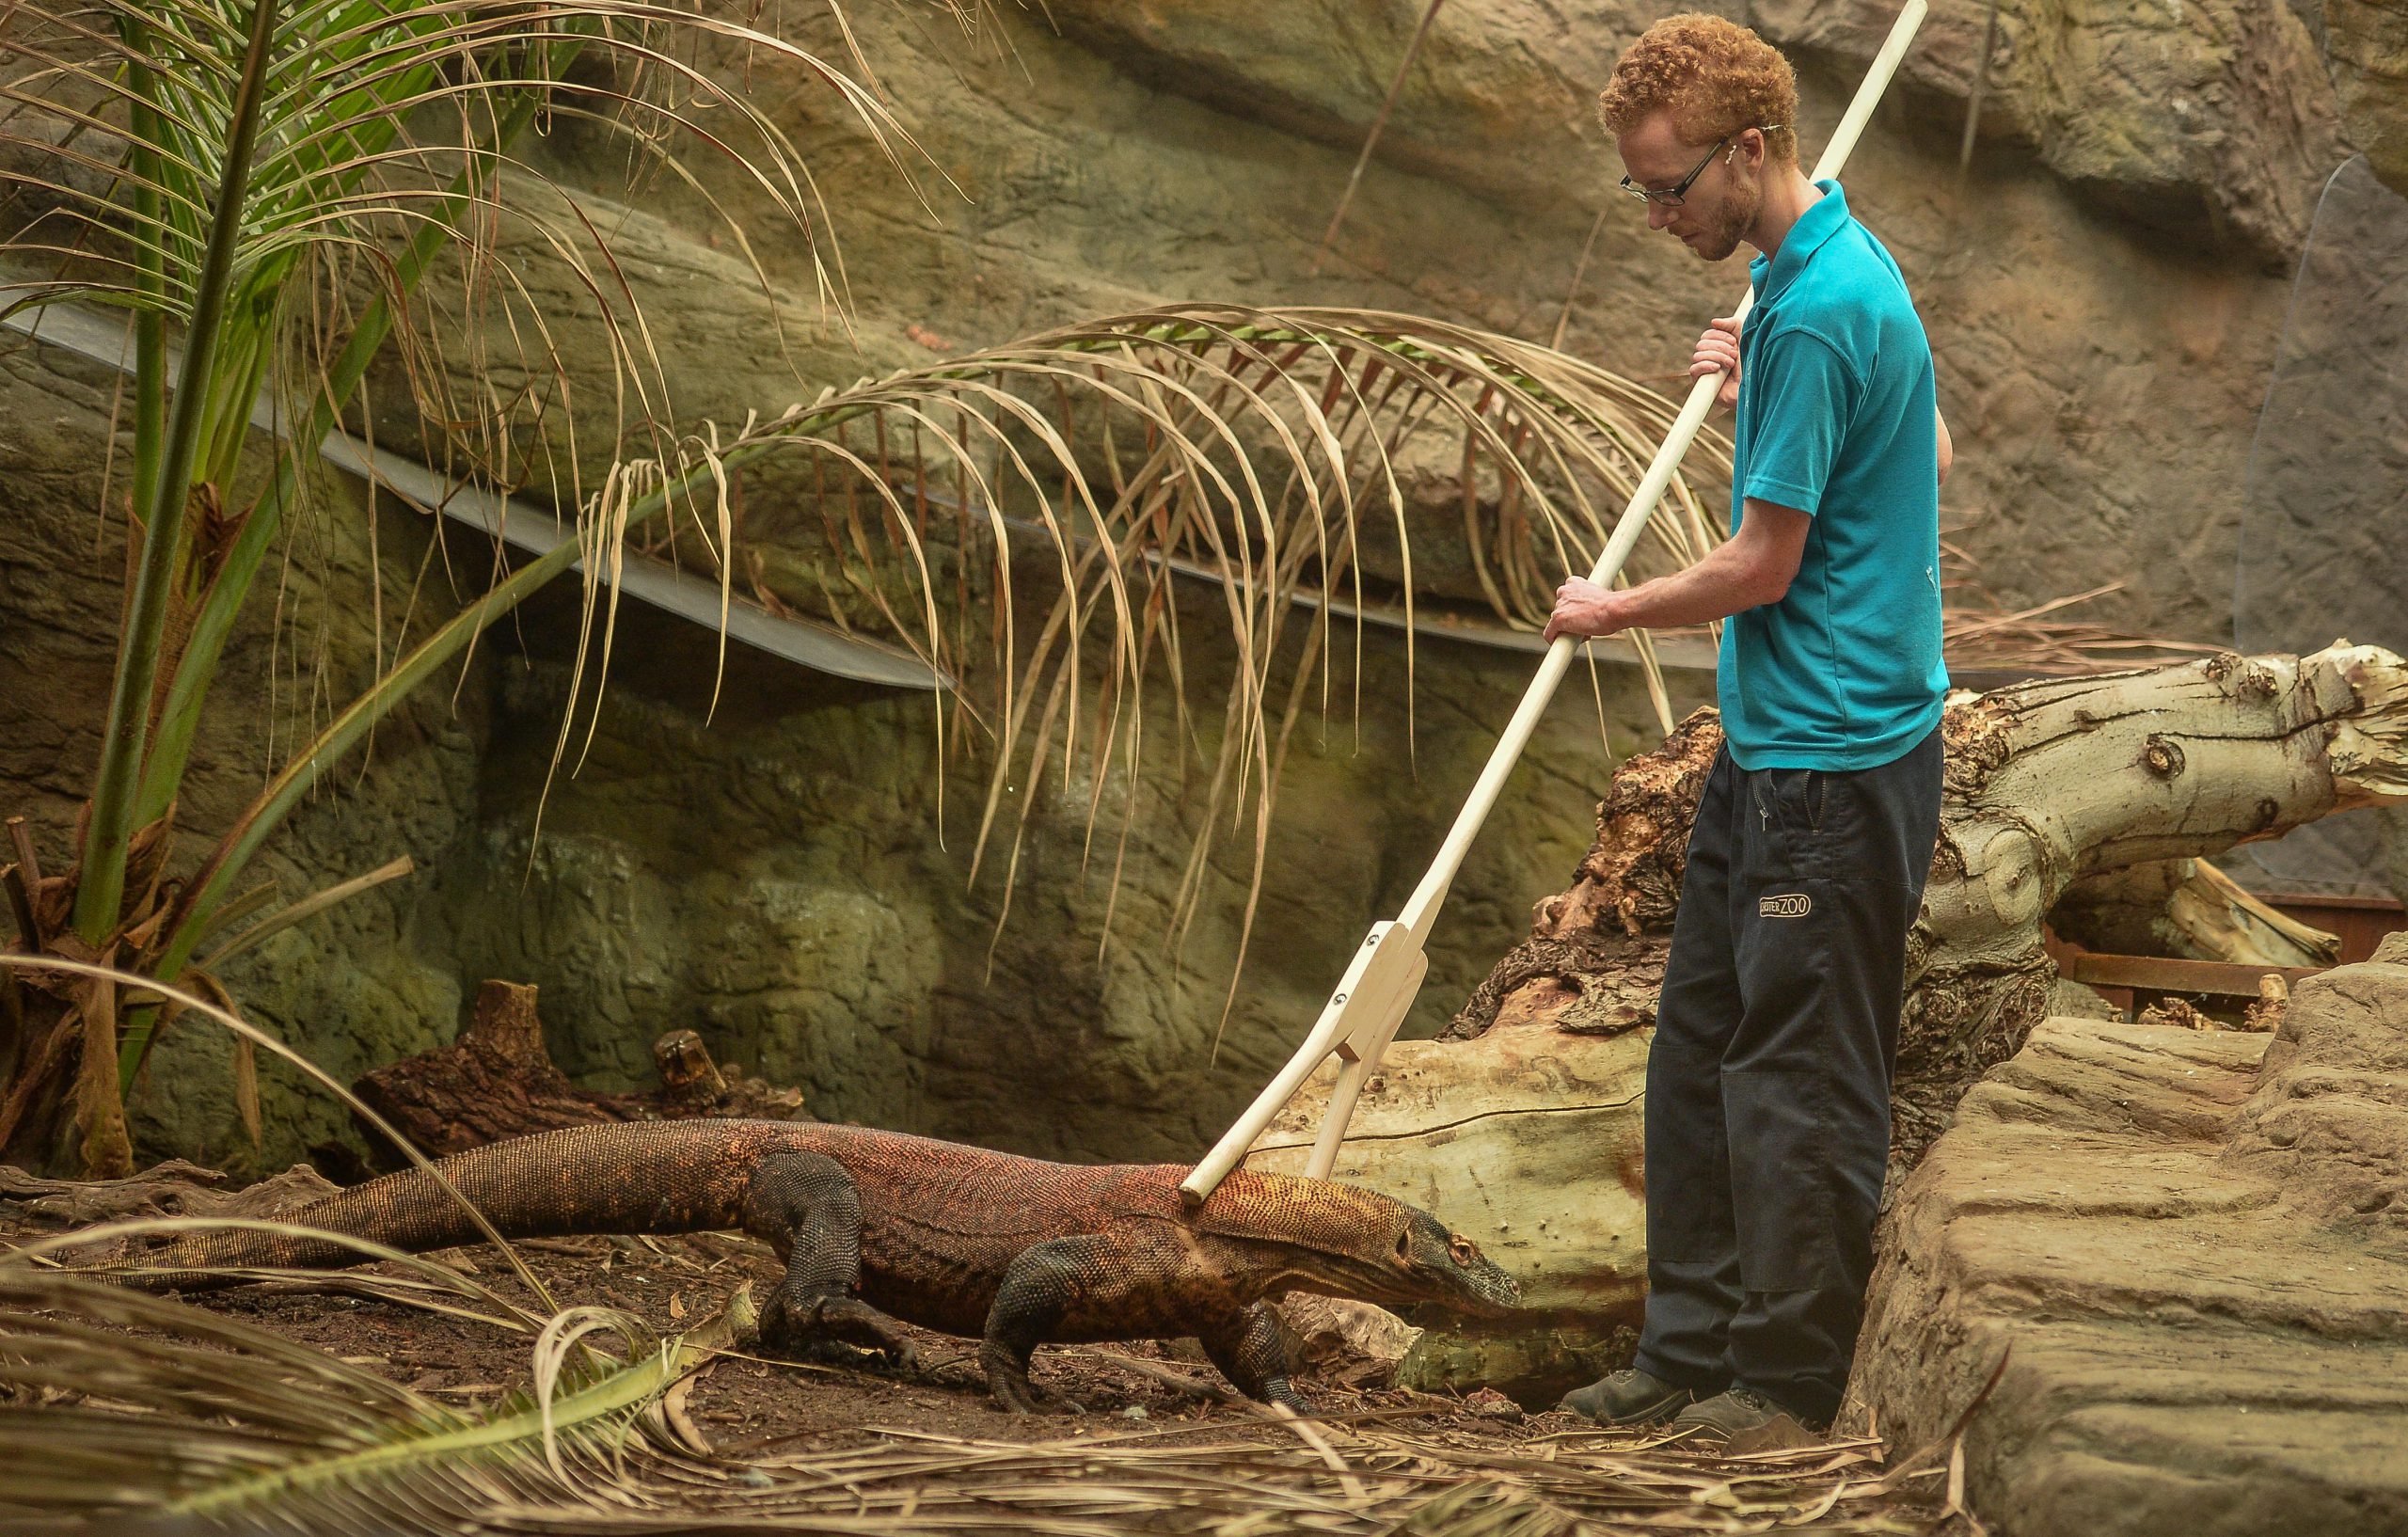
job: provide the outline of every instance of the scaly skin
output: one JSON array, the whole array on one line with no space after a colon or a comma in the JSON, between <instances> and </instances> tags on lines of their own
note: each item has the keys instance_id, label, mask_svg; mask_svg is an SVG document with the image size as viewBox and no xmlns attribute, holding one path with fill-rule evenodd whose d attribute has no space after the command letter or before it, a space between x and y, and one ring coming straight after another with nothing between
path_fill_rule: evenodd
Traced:
<instances>
[{"instance_id":1,"label":"scaly skin","mask_svg":"<svg viewBox=\"0 0 2408 1537\"><path fill-rule=\"evenodd\" d=\"M911 1349L892 1320L983 1340L980 1356L996 1400L1014 1412L1036 1407L1025 1369L1036 1343L1196 1337L1229 1380L1248 1395L1306 1407L1289 1383L1291 1346L1266 1302L1291 1291L1492 1316L1512 1310L1519 1290L1500 1269L1427 1213L1384 1196L1340 1183L1236 1170L1196 1209L1182 1204L1180 1165L1068 1165L859 1127L760 1121L679 1120L575 1127L511 1140L446 1158L436 1165L506 1238L742 1228L776 1247L788 1275L762 1310L763 1343L794 1351L832 1339L866 1342L908 1360ZM418 1252L481 1241L483 1235L429 1174L412 1169L379 1179L289 1213L290 1221ZM185 1240L153 1256L142 1286L198 1291L238 1283L201 1268L338 1268L360 1261L356 1251L328 1241L235 1231Z\"/></svg>"}]
</instances>

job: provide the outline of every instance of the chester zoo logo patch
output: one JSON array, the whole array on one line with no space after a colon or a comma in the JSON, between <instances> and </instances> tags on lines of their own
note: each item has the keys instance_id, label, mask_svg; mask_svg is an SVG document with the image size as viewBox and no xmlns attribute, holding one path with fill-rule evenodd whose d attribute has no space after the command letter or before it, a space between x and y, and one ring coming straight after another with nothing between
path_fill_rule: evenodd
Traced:
<instances>
[{"instance_id":1,"label":"chester zoo logo patch","mask_svg":"<svg viewBox=\"0 0 2408 1537\"><path fill-rule=\"evenodd\" d=\"M1808 895L1800 893L1766 895L1759 899L1759 916L1786 918L1806 916L1811 911L1811 901Z\"/></svg>"}]
</instances>

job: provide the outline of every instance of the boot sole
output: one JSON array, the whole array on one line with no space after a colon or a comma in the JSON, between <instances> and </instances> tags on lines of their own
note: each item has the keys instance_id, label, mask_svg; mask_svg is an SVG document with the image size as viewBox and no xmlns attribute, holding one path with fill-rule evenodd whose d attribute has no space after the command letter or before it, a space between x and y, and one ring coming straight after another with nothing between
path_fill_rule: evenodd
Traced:
<instances>
[{"instance_id":1,"label":"boot sole","mask_svg":"<svg viewBox=\"0 0 2408 1537\"><path fill-rule=\"evenodd\" d=\"M1631 1429L1650 1427L1668 1423L1681 1412L1696 1402L1694 1393L1683 1390L1643 1409L1612 1418L1603 1418L1590 1415L1571 1403L1568 1397L1558 1404L1559 1409L1572 1413L1603 1428Z\"/></svg>"}]
</instances>

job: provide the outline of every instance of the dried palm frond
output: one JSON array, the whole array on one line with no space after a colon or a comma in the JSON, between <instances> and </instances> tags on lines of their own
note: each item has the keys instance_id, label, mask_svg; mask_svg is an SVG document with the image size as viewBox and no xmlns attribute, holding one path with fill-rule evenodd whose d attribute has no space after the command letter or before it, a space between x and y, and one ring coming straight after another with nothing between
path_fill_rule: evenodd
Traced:
<instances>
[{"instance_id":1,"label":"dried palm frond","mask_svg":"<svg viewBox=\"0 0 2408 1537\"><path fill-rule=\"evenodd\" d=\"M1565 573L1588 569L1678 407L1664 397L1547 346L1418 317L1350 309L1184 305L1088 322L829 394L719 443L688 445L677 464L628 467L590 522L622 537L674 499L662 486L704 487L722 504L746 476L775 475L800 525L818 516L824 564L776 598L802 608L831 586L854 594L861 622L889 629L937 672L958 678L952 736L975 735L991 756L971 874L1000 846L1012 875L1045 784L1084 821L1091 852L1113 776L1121 781L1112 868L1125 857L1145 750L1144 689L1156 673L1172 694L1173 753L1210 763L1194 841L1171 907L1181 933L1204 898L1215 829L1251 834L1250 928L1281 762L1303 711L1340 691L1330 603L1385 597L1406 616L1406 699L1414 670L1415 547L1434 523L1407 488L1443 487L1489 610L1507 626L1537 630ZM1208 620L1235 651L1234 679L1216 727L1196 719L1174 578L1200 578L1219 588ZM1693 563L1721 533L1687 480L1675 479L1636 576ZM1699 455L1705 474L1728 476L1728 446L1709 437ZM608 667L610 603L597 592L599 666ZM676 526L697 543L726 519L696 516ZM1345 690L1359 703L1363 655L1358 631ZM984 602L991 618L974 634L962 611ZM721 547L701 543L696 560L722 562ZM1370 545L1393 569L1367 573Z\"/></svg>"},{"instance_id":2,"label":"dried palm frond","mask_svg":"<svg viewBox=\"0 0 2408 1537\"><path fill-rule=\"evenodd\" d=\"M1959 673L2021 675L2059 675L2167 662L2225 649L2220 646L2159 636L2148 636L2099 622L2055 617L2069 610L2121 593L2127 584L2121 579L2011 610L1978 580L1978 562L1954 540L1942 538L1943 649L1949 666Z\"/></svg>"},{"instance_id":3,"label":"dried palm frond","mask_svg":"<svg viewBox=\"0 0 2408 1537\"><path fill-rule=\"evenodd\" d=\"M1398 64L1385 98L1370 125L1318 249L1313 267L1316 275L1333 247L1357 189L1419 52L1445 0L1430 0Z\"/></svg>"},{"instance_id":4,"label":"dried palm frond","mask_svg":"<svg viewBox=\"0 0 2408 1537\"><path fill-rule=\"evenodd\" d=\"M119 1518L137 1513L198 1520L214 1529L354 1529L454 1532L474 1516L534 1504L602 1513L621 1505L646 1438L670 1436L657 1408L665 1394L735 1336L743 1305L692 1334L655 1342L629 1318L602 1309L572 1308L548 1320L535 1342L532 1390L484 1415L465 1414L264 1329L166 1299L10 1261L0 1265L0 1409L11 1454L0 1463L0 1510ZM605 1331L619 1336L624 1360L593 1348Z\"/></svg>"},{"instance_id":5,"label":"dried palm frond","mask_svg":"<svg viewBox=\"0 0 2408 1537\"><path fill-rule=\"evenodd\" d=\"M1497 554L1482 589L1507 623L1536 628L1560 574L1588 567L1676 406L1657 394L1551 348L1442 322L1370 311L1191 305L1099 320L862 384L730 434L684 437L669 458L623 463L582 511L591 537L531 561L424 641L279 772L188 885L165 931L163 971L179 967L269 830L411 689L462 653L486 623L583 557L588 570L589 621L572 667L572 699L610 661L617 589L604 578L626 541L668 530L673 545L724 575L735 503L748 480L774 484L825 536L807 580L772 596L800 608L821 607L828 585L849 592L861 622L889 629L939 673L965 680L938 716L940 748L974 737L990 763L972 874L1007 826L1012 874L1042 785L1054 783L1094 836L1115 775L1123 789L1111 864L1116 891L1136 802L1127 792L1145 759L1144 687L1159 673L1172 694L1176 755L1211 766L1171 922L1183 934L1206 895L1215 830L1250 832L1258 891L1281 760L1307 702L1330 706L1336 662L1328 607L1297 623L1297 600L1317 594L1366 595L1365 538L1392 542L1398 599L1413 613L1415 526L1398 463L1405 453L1435 453L1476 544ZM1202 573L1219 591L1206 622L1228 639L1234 679L1214 727L1193 709L1175 576ZM1675 479L1642 557L1662 568L1693 562L1718 534L1687 482ZM1727 447L1707 443L1707 473L1728 473ZM568 763L574 722L563 718L555 762ZM1350 691L1359 700L1362 656L1358 636Z\"/></svg>"},{"instance_id":6,"label":"dried palm frond","mask_svg":"<svg viewBox=\"0 0 2408 1537\"><path fill-rule=\"evenodd\" d=\"M708 1447L676 1402L677 1384L722 1340L723 1321L653 1347L631 1324L588 1310L552 1319L537 1347L534 1388L484 1415L463 1414L249 1322L0 1260L0 1505L8 1516L198 1517L213 1529L568 1533L770 1530L903 1537L1120 1537L1124 1533L1322 1532L1337 1537L1551 1537L1588 1532L1741 1533L1801 1528L1830 1533L1909 1534L1968 1529L1941 1501L1948 1448L1881 1469L1876 1443L1851 1439L1737 1458L1693 1452L1634 1434L1483 1419L1436 1398L1307 1424L1260 1418L1151 1426L1026 1424L1035 1439L885 1430L780 1438L742 1450ZM556 1371L570 1343L606 1323L621 1329L626 1355Z\"/></svg>"}]
</instances>

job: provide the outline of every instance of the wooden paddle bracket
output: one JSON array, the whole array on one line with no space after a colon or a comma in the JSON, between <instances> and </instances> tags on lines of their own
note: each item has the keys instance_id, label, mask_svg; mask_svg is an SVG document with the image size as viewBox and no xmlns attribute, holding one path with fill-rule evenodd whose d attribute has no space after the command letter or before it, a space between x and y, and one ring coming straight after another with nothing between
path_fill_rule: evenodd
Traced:
<instances>
[{"instance_id":1,"label":"wooden paddle bracket","mask_svg":"<svg viewBox=\"0 0 2408 1537\"><path fill-rule=\"evenodd\" d=\"M1375 1060L1393 1038L1427 972L1427 954L1410 928L1401 922L1386 921L1374 925L1333 994L1326 1010L1335 1012L1339 1030L1330 1046L1344 1061Z\"/></svg>"}]
</instances>

